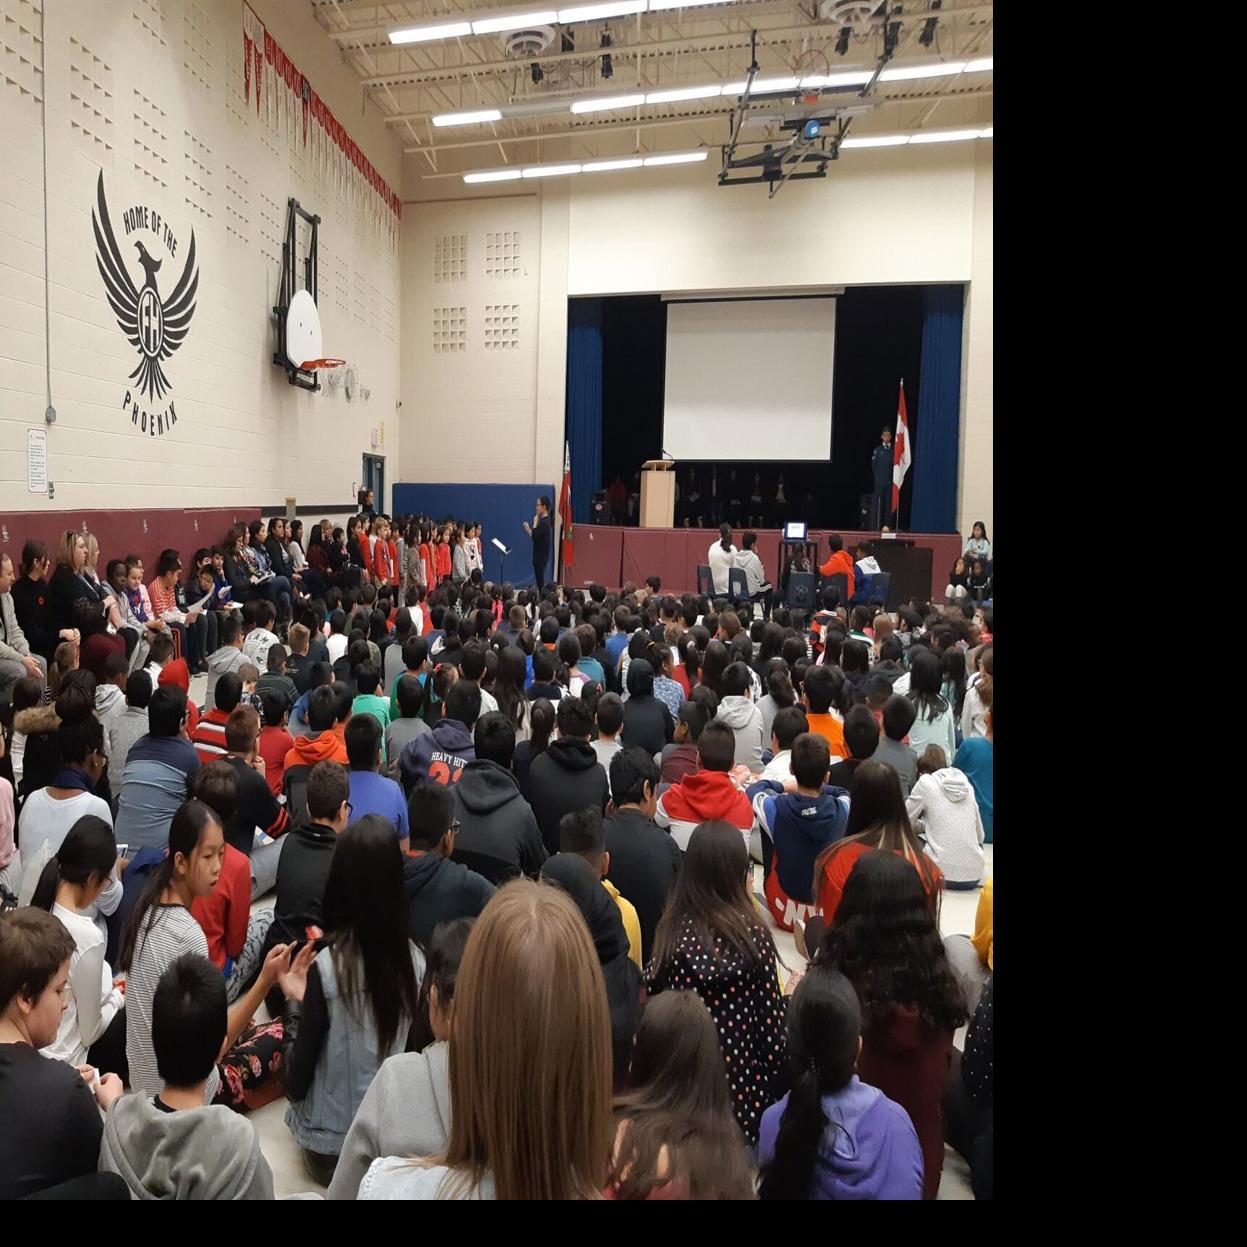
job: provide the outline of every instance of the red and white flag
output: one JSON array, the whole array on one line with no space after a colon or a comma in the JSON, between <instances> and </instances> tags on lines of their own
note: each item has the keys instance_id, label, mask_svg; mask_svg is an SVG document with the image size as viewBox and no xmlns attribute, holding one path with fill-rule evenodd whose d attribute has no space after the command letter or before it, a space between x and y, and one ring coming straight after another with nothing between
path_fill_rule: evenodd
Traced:
<instances>
[{"instance_id":1,"label":"red and white flag","mask_svg":"<svg viewBox=\"0 0 1247 1247\"><path fill-rule=\"evenodd\" d=\"M898 405L897 426L894 439L893 468L893 479L891 508L895 516L899 519L899 504L901 487L912 460L904 390L902 379L900 386Z\"/></svg>"},{"instance_id":2,"label":"red and white flag","mask_svg":"<svg viewBox=\"0 0 1247 1247\"><path fill-rule=\"evenodd\" d=\"M561 557L561 566L564 570L574 563L572 507L570 493L571 488L570 443L565 440L565 455L564 472L559 501L559 513L562 530Z\"/></svg>"}]
</instances>

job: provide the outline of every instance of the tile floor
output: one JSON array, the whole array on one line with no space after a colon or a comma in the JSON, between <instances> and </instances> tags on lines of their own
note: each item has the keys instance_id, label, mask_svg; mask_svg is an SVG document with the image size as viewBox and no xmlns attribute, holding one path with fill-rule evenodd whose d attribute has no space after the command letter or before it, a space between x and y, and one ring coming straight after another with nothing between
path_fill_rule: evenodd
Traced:
<instances>
[{"instance_id":1,"label":"tile floor","mask_svg":"<svg viewBox=\"0 0 1247 1247\"><path fill-rule=\"evenodd\" d=\"M263 1151L273 1171L276 1193L279 1199L292 1195L321 1193L324 1189L309 1176L303 1165L299 1152L284 1121L286 1104L280 1100L250 1115L260 1136ZM945 892L941 907L941 930L943 934L972 933L979 891ZM938 1199L967 1200L972 1199L967 1165L958 1154L946 1147L944 1169ZM794 968L805 963L796 950L792 935L772 928L781 961ZM192 694L202 705L207 677L198 675L192 685ZM985 877L993 874L993 846L987 845ZM762 868L755 865L755 891L762 891ZM273 899L269 896L256 903L260 906L271 905ZM962 1045L963 1033L958 1033L957 1044Z\"/></svg>"}]
</instances>

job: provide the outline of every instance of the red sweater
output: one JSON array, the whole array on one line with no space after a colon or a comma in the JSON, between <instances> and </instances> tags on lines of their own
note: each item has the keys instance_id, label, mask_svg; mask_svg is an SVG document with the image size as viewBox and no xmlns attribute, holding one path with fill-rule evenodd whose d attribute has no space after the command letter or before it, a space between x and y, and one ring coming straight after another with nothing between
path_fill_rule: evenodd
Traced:
<instances>
[{"instance_id":1,"label":"red sweater","mask_svg":"<svg viewBox=\"0 0 1247 1247\"><path fill-rule=\"evenodd\" d=\"M293 736L284 728L275 726L264 726L261 730L259 740L259 752L265 763L265 775L266 781L273 795L278 797L282 794L286 755L294 746Z\"/></svg>"},{"instance_id":2,"label":"red sweater","mask_svg":"<svg viewBox=\"0 0 1247 1247\"><path fill-rule=\"evenodd\" d=\"M936 1199L941 1176L944 1152L942 1100L951 1065L953 1030L928 1027L915 1006L896 1006L887 1023L866 1025L857 1071L862 1082L877 1088L907 1111L923 1152L924 1168L923 1199Z\"/></svg>"},{"instance_id":3,"label":"red sweater","mask_svg":"<svg viewBox=\"0 0 1247 1247\"><path fill-rule=\"evenodd\" d=\"M452 553L449 545L445 543L440 543L435 548L436 568L438 581L451 577L452 571Z\"/></svg>"},{"instance_id":4,"label":"red sweater","mask_svg":"<svg viewBox=\"0 0 1247 1247\"><path fill-rule=\"evenodd\" d=\"M843 893L844 886L857 860L866 853L876 851L862 841L842 842L834 847L824 864L820 875L816 882L816 902L826 926L830 927ZM928 859L926 863L932 882L929 894L938 894L942 886L942 875L938 867Z\"/></svg>"},{"instance_id":5,"label":"red sweater","mask_svg":"<svg viewBox=\"0 0 1247 1247\"><path fill-rule=\"evenodd\" d=\"M208 896L194 899L190 911L205 932L210 959L221 969L228 958L237 958L245 946L251 902L251 882L249 858L227 842L224 848L221 871L216 885Z\"/></svg>"},{"instance_id":6,"label":"red sweater","mask_svg":"<svg viewBox=\"0 0 1247 1247\"><path fill-rule=\"evenodd\" d=\"M422 543L419 547L419 557L422 563L426 588L431 592L436 582L436 570L430 548L427 543Z\"/></svg>"},{"instance_id":7,"label":"red sweater","mask_svg":"<svg viewBox=\"0 0 1247 1247\"><path fill-rule=\"evenodd\" d=\"M201 764L205 765L223 758L227 751L225 736L225 726L229 713L214 707L205 713L190 735L190 740L195 749Z\"/></svg>"}]
</instances>

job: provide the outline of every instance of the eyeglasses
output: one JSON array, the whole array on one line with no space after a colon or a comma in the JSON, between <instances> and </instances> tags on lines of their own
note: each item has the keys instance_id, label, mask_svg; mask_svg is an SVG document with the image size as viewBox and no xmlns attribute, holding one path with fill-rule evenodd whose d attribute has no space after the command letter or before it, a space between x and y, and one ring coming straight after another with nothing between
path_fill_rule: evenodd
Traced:
<instances>
[{"instance_id":1,"label":"eyeglasses","mask_svg":"<svg viewBox=\"0 0 1247 1247\"><path fill-rule=\"evenodd\" d=\"M460 830L461 824L459 820L453 820L448 829L449 834L455 834Z\"/></svg>"}]
</instances>

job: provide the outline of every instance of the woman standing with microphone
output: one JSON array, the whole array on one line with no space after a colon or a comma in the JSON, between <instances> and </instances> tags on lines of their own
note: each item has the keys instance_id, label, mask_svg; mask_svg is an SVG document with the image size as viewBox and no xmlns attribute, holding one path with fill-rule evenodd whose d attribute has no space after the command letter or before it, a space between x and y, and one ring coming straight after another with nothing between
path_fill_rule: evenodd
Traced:
<instances>
[{"instance_id":1,"label":"woman standing with microphone","mask_svg":"<svg viewBox=\"0 0 1247 1247\"><path fill-rule=\"evenodd\" d=\"M536 500L536 512L531 525L525 521L522 528L531 536L533 543L533 566L536 588L538 592L544 587L546 570L549 565L552 545L552 524L550 499L543 495Z\"/></svg>"}]
</instances>

